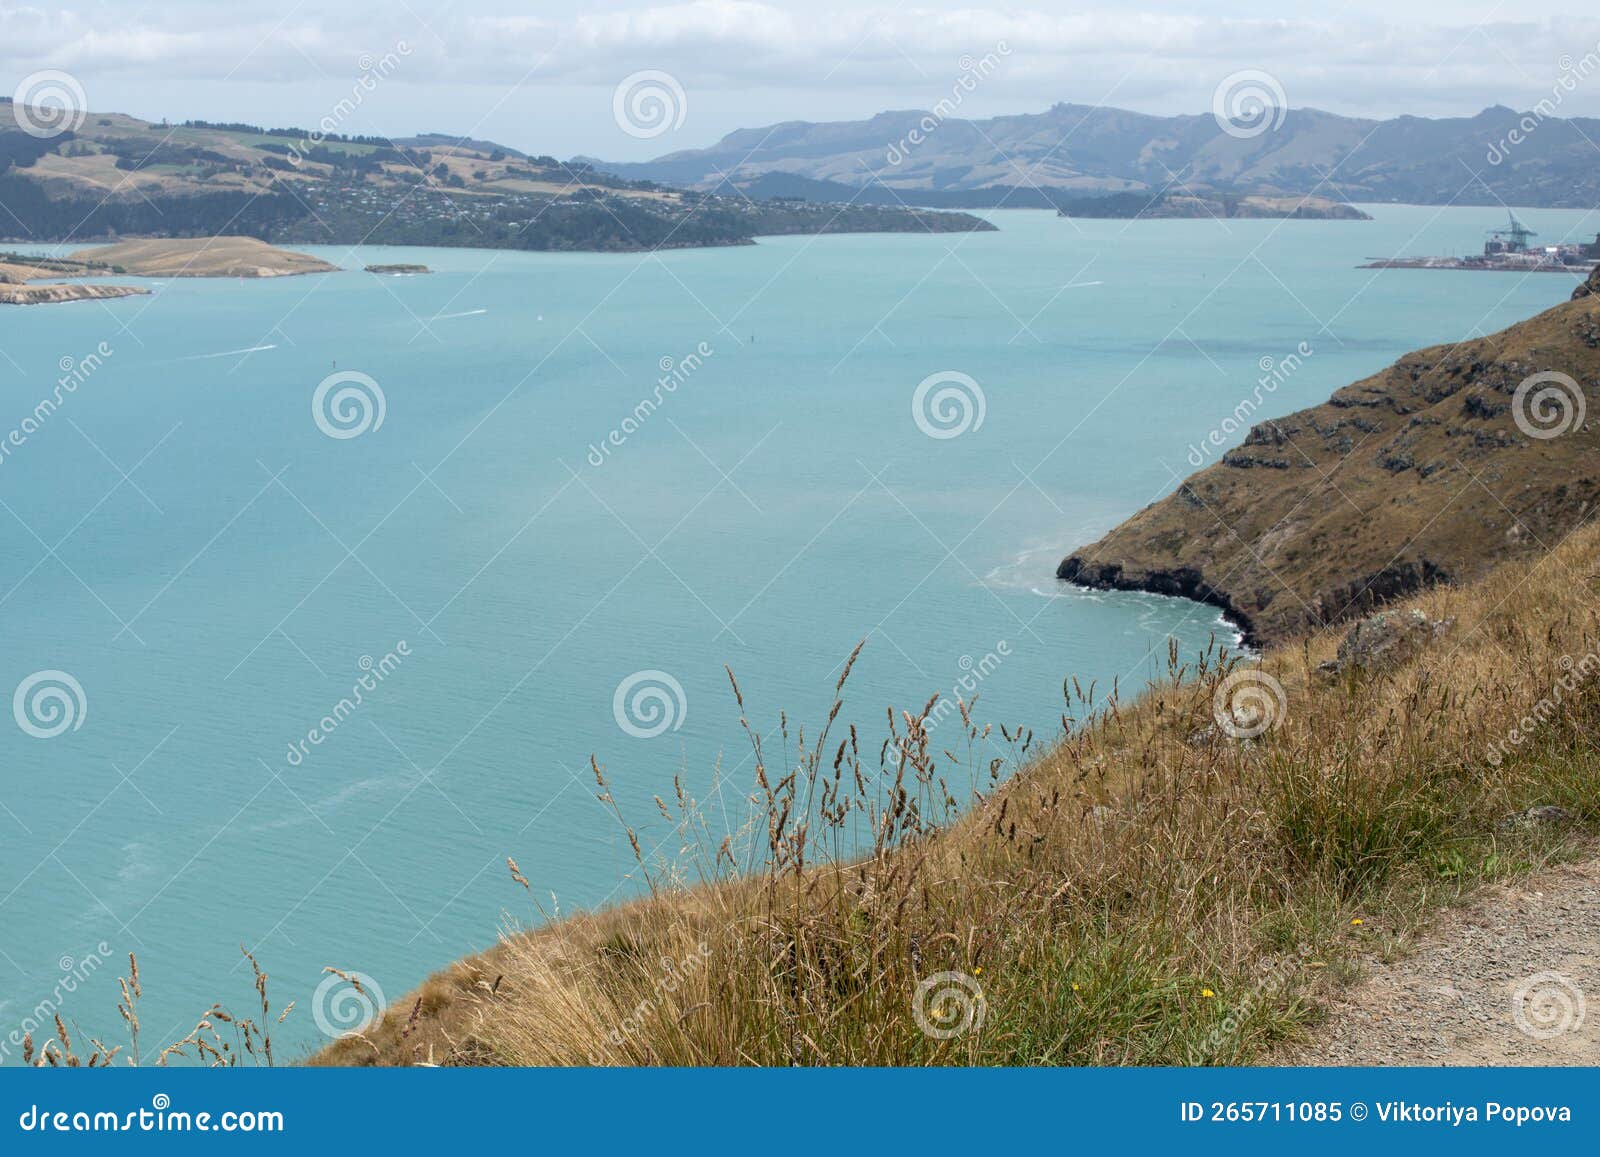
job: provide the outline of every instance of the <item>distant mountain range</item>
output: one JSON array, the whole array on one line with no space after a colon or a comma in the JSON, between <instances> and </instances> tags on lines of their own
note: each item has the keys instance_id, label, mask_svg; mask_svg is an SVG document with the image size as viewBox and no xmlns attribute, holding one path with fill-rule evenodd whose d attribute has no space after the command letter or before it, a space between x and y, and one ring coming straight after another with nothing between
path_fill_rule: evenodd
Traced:
<instances>
[{"instance_id":1,"label":"distant mountain range","mask_svg":"<svg viewBox=\"0 0 1600 1157\"><path fill-rule=\"evenodd\" d=\"M1282 196L1315 193L1340 200L1590 208L1600 203L1600 119L1547 117L1496 106L1469 118L1431 119L1407 116L1382 121L1347 117L1312 109L1270 110L1265 124L1224 126L1210 114L1166 117L1092 106L1059 104L1045 112L979 120L945 119L921 110L886 112L862 121L822 123L795 122L735 131L710 148L675 152L645 163L584 162L621 177L710 190L724 183L813 199L834 199L872 189L874 201L887 197L965 207L1054 204L1056 197L1139 192Z\"/></svg>"}]
</instances>

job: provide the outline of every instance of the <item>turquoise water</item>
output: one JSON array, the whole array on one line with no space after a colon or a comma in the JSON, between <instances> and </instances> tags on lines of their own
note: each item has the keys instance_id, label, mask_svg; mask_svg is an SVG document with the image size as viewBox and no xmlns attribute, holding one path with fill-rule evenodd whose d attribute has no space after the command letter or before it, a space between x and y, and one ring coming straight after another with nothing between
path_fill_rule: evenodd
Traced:
<instances>
[{"instance_id":1,"label":"turquoise water","mask_svg":"<svg viewBox=\"0 0 1600 1157\"><path fill-rule=\"evenodd\" d=\"M1562 277L1355 270L1363 256L1470 250L1499 217L1485 210L1376 207L1376 222L1068 222L1040 212L999 212L997 234L770 239L752 247L628 256L398 250L318 251L351 272L259 282L167 280L151 297L0 312L0 457L0 692L43 670L70 673L74 727L41 739L10 718L0 730L0 1050L14 1063L13 1030L75 975L64 1009L84 1030L116 1036L114 959L132 948L142 959L146 1047L179 1036L214 999L249 1005L239 943L258 951L278 1002L299 1001L279 1045L284 1055L324 1041L313 1015L324 965L362 970L394 999L434 968L491 941L504 910L532 915L503 865L506 855L564 912L633 894L627 839L596 802L586 760L597 756L647 848L677 849L650 802L681 771L719 824L739 825L751 771L723 664L737 671L754 725L820 721L843 657L869 638L847 692L847 716L880 738L884 707L914 708L982 669L979 719L1057 732L1064 675L1134 684L1161 669L1169 635L1190 653L1223 628L1209 609L1167 599L1061 591L1052 578L1058 558L1170 489L1263 374L1262 361L1311 350L1266 398L1260 416L1298 409L1418 346L1495 330L1567 296ZM334 369L368 375L383 393L383 422L352 438L328 437L313 417L313 391ZM983 421L956 437L930 438L912 417L918 383L944 370L968 375L983 395ZM665 672L667 729L613 710L617 688L637 672ZM1595 232L1595 214L1526 211L1544 241ZM69 357L83 381L24 432ZM426 261L433 275L382 279L356 271L371 261ZM367 668L361 704L321 726Z\"/></svg>"}]
</instances>

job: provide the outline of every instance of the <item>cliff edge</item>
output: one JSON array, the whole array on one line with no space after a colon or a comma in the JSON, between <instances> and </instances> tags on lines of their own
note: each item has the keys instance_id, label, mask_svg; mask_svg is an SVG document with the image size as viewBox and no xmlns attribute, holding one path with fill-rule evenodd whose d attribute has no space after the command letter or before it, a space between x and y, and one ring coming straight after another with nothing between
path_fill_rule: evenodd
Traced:
<instances>
[{"instance_id":1,"label":"cliff edge","mask_svg":"<svg viewBox=\"0 0 1600 1157\"><path fill-rule=\"evenodd\" d=\"M1433 584L1474 580L1503 560L1546 550L1595 514L1600 489L1600 269L1565 303L1489 337L1416 351L1379 373L1339 390L1327 403L1254 426L1240 446L1060 565L1057 578L1091 588L1137 590L1194 598L1222 608L1255 644L1271 643L1354 616Z\"/></svg>"}]
</instances>

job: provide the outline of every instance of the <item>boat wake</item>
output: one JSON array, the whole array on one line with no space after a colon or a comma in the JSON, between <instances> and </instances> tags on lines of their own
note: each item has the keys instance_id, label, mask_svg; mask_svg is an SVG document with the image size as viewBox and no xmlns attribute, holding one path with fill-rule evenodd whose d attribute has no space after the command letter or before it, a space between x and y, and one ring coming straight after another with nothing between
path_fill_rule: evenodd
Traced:
<instances>
[{"instance_id":1,"label":"boat wake","mask_svg":"<svg viewBox=\"0 0 1600 1157\"><path fill-rule=\"evenodd\" d=\"M214 353L194 355L173 360L181 362L241 356L259 352L264 352L278 348L276 343L253 346L246 348Z\"/></svg>"}]
</instances>

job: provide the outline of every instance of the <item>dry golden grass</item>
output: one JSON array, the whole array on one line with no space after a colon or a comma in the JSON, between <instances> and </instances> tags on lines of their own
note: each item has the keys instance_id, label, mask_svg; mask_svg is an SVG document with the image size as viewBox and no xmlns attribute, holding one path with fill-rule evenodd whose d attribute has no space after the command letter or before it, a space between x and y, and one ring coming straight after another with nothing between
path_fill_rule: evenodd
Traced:
<instances>
[{"instance_id":1,"label":"dry golden grass","mask_svg":"<svg viewBox=\"0 0 1600 1157\"><path fill-rule=\"evenodd\" d=\"M1316 674L1340 637L1330 631L1268 653L1259 665L1286 689L1277 727L1247 742L1215 729L1213 695L1239 659L1217 651L1187 666L1171 655L1170 679L1129 704L1073 690L1081 727L1053 749L1035 753L1027 737L992 734L966 719L959 745L936 749L919 717L900 717L892 753L861 752L837 705L820 734L787 732L777 752L755 739L758 872L735 874L738 844L710 834L692 798L657 801L689 853L674 864L642 864L652 895L623 907L505 934L495 948L437 974L362 1035L334 1043L314 1064L1227 1064L1255 1059L1317 1018L1320 989L1348 978L1361 955L1403 942L1436 909L1484 883L1577 851L1599 819L1600 754L1587 736L1600 721L1600 696L1582 659L1600 645L1600 527L1586 527L1537 561L1508 563L1471 588L1438 588L1409 604L1454 627L1404 664L1382 673ZM914 1013L920 985L942 971L966 974L965 990L943 984L921 1004L933 1028L968 1028L944 1039L921 1031ZM1575 824L1506 827L1505 817L1540 803L1568 808ZM1542 719L1495 767L1486 754L1543 700ZM1579 684L1549 705L1560 678ZM610 804L602 770L595 767L599 798Z\"/></svg>"},{"instance_id":2,"label":"dry golden grass","mask_svg":"<svg viewBox=\"0 0 1600 1157\"><path fill-rule=\"evenodd\" d=\"M194 238L142 239L84 249L71 253L71 260L98 264L126 274L156 277L263 277L335 271L337 267L310 255L277 248L255 238L240 235Z\"/></svg>"},{"instance_id":3,"label":"dry golden grass","mask_svg":"<svg viewBox=\"0 0 1600 1157\"><path fill-rule=\"evenodd\" d=\"M294 1009L293 1002L281 1009L274 1020L268 994L268 977L253 954L241 947L241 951L251 967L260 1018L235 1016L219 1004L213 1004L187 1035L160 1050L153 1063L165 1067L172 1058L213 1067L274 1066L272 1028L283 1023ZM125 1063L136 1066L142 1064L139 1002L143 992L137 957L129 953L129 975L118 979L121 997L116 1008L128 1032L128 1045L109 1046L93 1037L86 1057L80 1054L67 1025L59 1013L54 1016L55 1036L36 1043L30 1033L23 1036L22 1063L36 1067L109 1068L126 1049Z\"/></svg>"},{"instance_id":4,"label":"dry golden grass","mask_svg":"<svg viewBox=\"0 0 1600 1157\"><path fill-rule=\"evenodd\" d=\"M1590 737L1600 718L1600 524L1582 528L1535 562L1507 563L1470 588L1437 588L1410 604L1452 629L1391 669L1320 675L1339 638L1328 631L1246 663L1216 649L1187 666L1170 653L1168 678L1129 704L1068 683L1078 725L1056 747L1034 753L1031 738L979 728L963 704L958 743L936 748L925 725L934 703L890 721L894 737L880 752L862 752L838 698L820 733L784 730L776 752L744 721L754 747L758 830L742 833L764 861L753 874L738 871L745 841L712 834L692 798L656 802L681 835L682 859L640 865L651 895L622 907L505 933L494 949L441 971L361 1034L339 1040L312 1059L317 1064L1232 1064L1257 1060L1316 1020L1326 989L1351 978L1360 957L1401 947L1436 909L1496 880L1589 850L1600 814L1600 753ZM272 1009L265 974L249 952L259 1013L240 1017L216 1003L153 1063L273 1064L272 1032L295 1008ZM53 1039L23 1042L27 1063L76 1067L140 1062L140 971L132 956L119 1007L129 1043L77 1053L68 1023L57 1017ZM1217 723L1216 694L1244 672L1269 674L1284 690L1276 725L1250 740L1231 738ZM1540 804L1567 809L1568 824L1507 824L1507 819ZM508 859L509 877L532 897L531 881ZM598 797L616 811L598 764Z\"/></svg>"}]
</instances>

